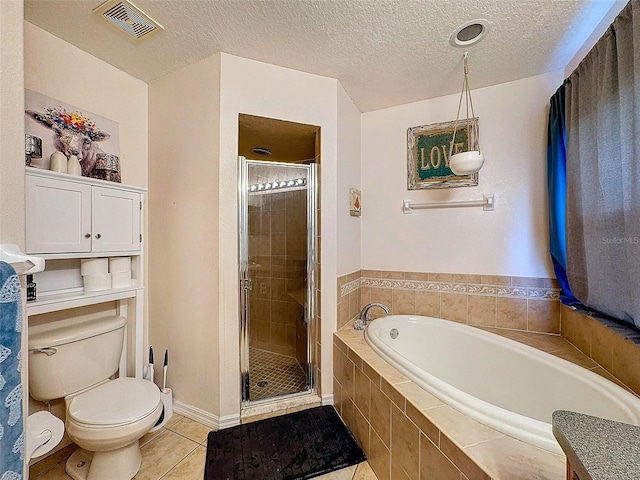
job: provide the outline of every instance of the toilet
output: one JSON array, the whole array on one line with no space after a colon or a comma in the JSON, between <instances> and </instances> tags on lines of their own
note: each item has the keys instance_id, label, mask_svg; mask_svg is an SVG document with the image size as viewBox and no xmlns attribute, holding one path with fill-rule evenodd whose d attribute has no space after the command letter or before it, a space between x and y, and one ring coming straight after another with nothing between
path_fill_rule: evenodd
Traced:
<instances>
[{"instance_id":1,"label":"toilet","mask_svg":"<svg viewBox=\"0 0 640 480\"><path fill-rule=\"evenodd\" d=\"M66 414L65 428L69 437L80 447L67 461L66 473L76 480L130 480L135 476L141 466L141 454L138 441L157 423L163 409L159 388L152 382L134 378L123 377L111 379L118 370L125 334L126 319L118 315L96 319L76 320L65 320L29 327L29 393L34 399L45 402L60 398L65 398Z\"/></svg>"}]
</instances>

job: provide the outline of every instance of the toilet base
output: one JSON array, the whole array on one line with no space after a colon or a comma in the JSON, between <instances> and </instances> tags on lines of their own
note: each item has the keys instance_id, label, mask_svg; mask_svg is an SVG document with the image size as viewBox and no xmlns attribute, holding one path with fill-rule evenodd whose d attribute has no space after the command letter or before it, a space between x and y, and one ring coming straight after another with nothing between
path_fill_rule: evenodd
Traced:
<instances>
[{"instance_id":1,"label":"toilet base","mask_svg":"<svg viewBox=\"0 0 640 480\"><path fill-rule=\"evenodd\" d=\"M65 470L68 475L75 480L130 480L136 475L140 468L142 460L138 440L124 447L114 450L103 452L91 452L80 448L70 456L66 463Z\"/></svg>"}]
</instances>

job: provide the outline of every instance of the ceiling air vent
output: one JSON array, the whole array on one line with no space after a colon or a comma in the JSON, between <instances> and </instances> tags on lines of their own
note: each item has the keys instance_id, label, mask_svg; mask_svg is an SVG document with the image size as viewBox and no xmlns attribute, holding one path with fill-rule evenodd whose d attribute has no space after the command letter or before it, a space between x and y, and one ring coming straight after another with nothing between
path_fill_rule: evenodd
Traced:
<instances>
[{"instance_id":1,"label":"ceiling air vent","mask_svg":"<svg viewBox=\"0 0 640 480\"><path fill-rule=\"evenodd\" d=\"M131 36L137 39L141 39L146 38L159 31L164 29L161 25L152 19L130 2L126 0L109 0L93 10L98 14L111 23Z\"/></svg>"}]
</instances>

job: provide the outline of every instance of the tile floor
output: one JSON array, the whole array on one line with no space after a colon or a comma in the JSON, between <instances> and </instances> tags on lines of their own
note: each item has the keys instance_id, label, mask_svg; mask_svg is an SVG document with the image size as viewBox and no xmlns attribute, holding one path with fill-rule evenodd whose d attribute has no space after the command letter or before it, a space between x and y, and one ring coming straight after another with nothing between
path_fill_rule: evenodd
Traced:
<instances>
[{"instance_id":1,"label":"tile floor","mask_svg":"<svg viewBox=\"0 0 640 480\"><path fill-rule=\"evenodd\" d=\"M276 396L304 391L307 389L307 377L303 369L296 359L296 358L267 351L251 347L249 363L250 367L250 399L253 401ZM266 382L266 386L261 386L262 382Z\"/></svg>"},{"instance_id":2,"label":"tile floor","mask_svg":"<svg viewBox=\"0 0 640 480\"><path fill-rule=\"evenodd\" d=\"M174 415L164 428L148 434L140 440L142 455L142 464L135 480L202 480L204 475L207 436L211 428L179 415ZM64 472L65 463L76 447L72 444L59 452L31 466L29 478L40 480L66 480L70 478ZM317 478L321 480L378 480L368 464L366 461L359 465L343 469Z\"/></svg>"}]
</instances>

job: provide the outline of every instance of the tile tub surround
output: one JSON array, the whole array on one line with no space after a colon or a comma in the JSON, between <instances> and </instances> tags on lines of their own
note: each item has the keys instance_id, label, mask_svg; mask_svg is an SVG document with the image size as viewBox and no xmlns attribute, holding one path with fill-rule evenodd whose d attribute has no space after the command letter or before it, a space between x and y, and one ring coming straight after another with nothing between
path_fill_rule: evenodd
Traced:
<instances>
[{"instance_id":1,"label":"tile tub surround","mask_svg":"<svg viewBox=\"0 0 640 480\"><path fill-rule=\"evenodd\" d=\"M640 357L640 332L636 329L607 319L595 317L563 305L562 310L562 336L574 345L587 356L609 373L620 383L624 384L634 392L640 396L640 371L637 367Z\"/></svg>"},{"instance_id":2,"label":"tile tub surround","mask_svg":"<svg viewBox=\"0 0 640 480\"><path fill-rule=\"evenodd\" d=\"M363 306L374 301L387 305L394 314L418 314L451 320L466 324L556 334L560 334L560 312L559 289L556 279L486 275L362 270L338 277L338 329L357 316ZM375 309L371 311L373 318L380 313Z\"/></svg>"},{"instance_id":3,"label":"tile tub surround","mask_svg":"<svg viewBox=\"0 0 640 480\"><path fill-rule=\"evenodd\" d=\"M388 364L367 345L362 333L354 330L349 325L334 334L334 405L363 448L378 479L447 480L463 480L512 478L563 479L565 474L565 456L551 453L512 438L485 426L458 412L426 392ZM561 337L524 332L510 332L524 343L540 343L536 347L553 351L575 363L589 360Z\"/></svg>"}]
</instances>

